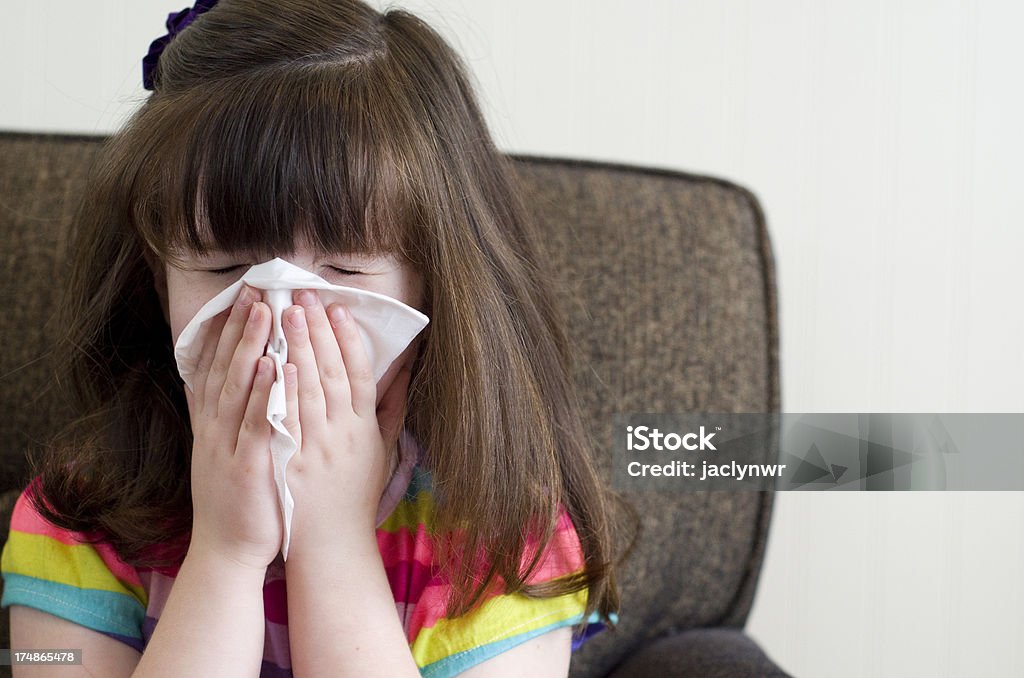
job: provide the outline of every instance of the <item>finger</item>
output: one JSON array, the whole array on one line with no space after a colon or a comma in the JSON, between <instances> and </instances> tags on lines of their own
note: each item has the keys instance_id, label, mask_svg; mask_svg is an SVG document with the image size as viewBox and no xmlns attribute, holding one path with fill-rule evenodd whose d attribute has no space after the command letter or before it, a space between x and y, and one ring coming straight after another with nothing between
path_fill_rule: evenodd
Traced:
<instances>
[{"instance_id":1,"label":"finger","mask_svg":"<svg viewBox=\"0 0 1024 678\"><path fill-rule=\"evenodd\" d=\"M270 425L267 419L267 408L270 390L274 380L274 364L272 358L264 356L258 359L252 387L239 430L235 450L235 454L255 454L269 451L269 443L271 432Z\"/></svg>"},{"instance_id":2,"label":"finger","mask_svg":"<svg viewBox=\"0 0 1024 678\"><path fill-rule=\"evenodd\" d=\"M390 450L397 441L406 415L408 388L411 378L411 368L406 364L395 377L381 401L377 411L377 420L381 430L383 438Z\"/></svg>"},{"instance_id":3,"label":"finger","mask_svg":"<svg viewBox=\"0 0 1024 678\"><path fill-rule=\"evenodd\" d=\"M315 356L310 341L304 310L301 306L292 306L284 312L283 325L288 343L288 361L297 368L297 394L300 417L300 425L308 430L316 422L324 422L326 415L326 407Z\"/></svg>"},{"instance_id":4,"label":"finger","mask_svg":"<svg viewBox=\"0 0 1024 678\"><path fill-rule=\"evenodd\" d=\"M318 371L320 383L324 396L326 418L330 420L332 412L336 415L347 410L351 412L351 399L347 376L340 348L334 334L319 296L308 290L297 293L297 300L304 308L309 337Z\"/></svg>"},{"instance_id":5,"label":"finger","mask_svg":"<svg viewBox=\"0 0 1024 678\"><path fill-rule=\"evenodd\" d=\"M209 371L205 388L205 396L209 409L219 402L220 394L238 343L241 338L253 304L259 297L258 292L244 284L235 302L231 308L230 314L221 333L215 354Z\"/></svg>"},{"instance_id":6,"label":"finger","mask_svg":"<svg viewBox=\"0 0 1024 678\"><path fill-rule=\"evenodd\" d=\"M295 441L298 446L298 450L301 450L301 434L300 417L298 408L297 385L297 371L296 366L290 363L286 363L283 367L283 372L285 385L286 413L283 423L286 429Z\"/></svg>"},{"instance_id":7,"label":"finger","mask_svg":"<svg viewBox=\"0 0 1024 678\"><path fill-rule=\"evenodd\" d=\"M376 384L372 368L356 323L347 309L342 304L332 304L330 310L331 324L340 347L350 386L353 410L359 417L366 417L375 413L376 401Z\"/></svg>"},{"instance_id":8,"label":"finger","mask_svg":"<svg viewBox=\"0 0 1024 678\"><path fill-rule=\"evenodd\" d=\"M208 374L218 343L221 332L228 317L228 311L226 310L209 320L199 358L193 378L193 389L185 388L187 395L191 392L195 407L190 411L197 412L203 412L205 400L205 388Z\"/></svg>"},{"instance_id":9,"label":"finger","mask_svg":"<svg viewBox=\"0 0 1024 678\"><path fill-rule=\"evenodd\" d=\"M242 417L252 390L256 364L264 352L269 337L271 324L271 313L269 307L261 302L255 302L251 307L241 338L238 342L221 391L217 411L219 417L224 417L229 421L237 421Z\"/></svg>"}]
</instances>

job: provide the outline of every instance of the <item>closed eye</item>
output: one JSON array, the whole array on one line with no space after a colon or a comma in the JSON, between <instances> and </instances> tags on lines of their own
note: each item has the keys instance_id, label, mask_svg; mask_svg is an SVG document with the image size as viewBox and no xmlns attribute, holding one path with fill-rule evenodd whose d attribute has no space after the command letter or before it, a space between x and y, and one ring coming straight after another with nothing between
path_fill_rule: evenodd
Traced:
<instances>
[{"instance_id":1,"label":"closed eye","mask_svg":"<svg viewBox=\"0 0 1024 678\"><path fill-rule=\"evenodd\" d=\"M327 268L337 273L344 275L359 275L362 273L359 271L354 271L340 268L332 266L327 266Z\"/></svg>"},{"instance_id":2,"label":"closed eye","mask_svg":"<svg viewBox=\"0 0 1024 678\"><path fill-rule=\"evenodd\" d=\"M218 269L210 269L207 271L215 274L222 275L230 273L242 267L242 265L235 265L229 267Z\"/></svg>"}]
</instances>

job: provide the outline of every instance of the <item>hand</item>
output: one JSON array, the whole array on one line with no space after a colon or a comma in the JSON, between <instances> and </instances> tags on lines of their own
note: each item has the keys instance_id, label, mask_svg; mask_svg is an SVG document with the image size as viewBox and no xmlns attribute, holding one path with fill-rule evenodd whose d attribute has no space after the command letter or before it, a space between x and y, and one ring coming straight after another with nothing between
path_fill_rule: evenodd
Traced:
<instances>
[{"instance_id":1,"label":"hand","mask_svg":"<svg viewBox=\"0 0 1024 678\"><path fill-rule=\"evenodd\" d=\"M190 551L219 556L244 566L265 569L281 549L283 537L283 526L274 483L270 444L271 427L266 418L268 396L275 376L272 358L263 356L271 328L271 311L255 290L244 285L233 307L213 318L203 346L194 381L194 393L185 387L194 438L191 467L191 483L194 516Z\"/></svg>"},{"instance_id":2,"label":"hand","mask_svg":"<svg viewBox=\"0 0 1024 678\"><path fill-rule=\"evenodd\" d=\"M283 423L299 445L287 468L288 482L295 500L289 557L314 549L343 547L349 537L373 538L377 508L394 462L394 453L404 418L410 367L402 367L377 407L377 385L355 321L340 303L325 309L317 295L309 291L296 291L294 298L300 305L285 309L282 322L289 347L289 362L285 367L285 385L288 415Z\"/></svg>"}]
</instances>

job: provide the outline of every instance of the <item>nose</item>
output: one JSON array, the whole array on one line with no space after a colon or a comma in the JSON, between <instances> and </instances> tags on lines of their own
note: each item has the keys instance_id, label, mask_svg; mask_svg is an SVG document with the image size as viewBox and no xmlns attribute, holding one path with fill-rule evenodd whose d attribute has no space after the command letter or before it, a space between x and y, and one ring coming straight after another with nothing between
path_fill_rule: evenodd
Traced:
<instances>
[{"instance_id":1,"label":"nose","mask_svg":"<svg viewBox=\"0 0 1024 678\"><path fill-rule=\"evenodd\" d=\"M304 269L315 274L316 267L315 262L316 257L304 247L302 251L294 251L290 253L277 255L282 259L293 265Z\"/></svg>"}]
</instances>

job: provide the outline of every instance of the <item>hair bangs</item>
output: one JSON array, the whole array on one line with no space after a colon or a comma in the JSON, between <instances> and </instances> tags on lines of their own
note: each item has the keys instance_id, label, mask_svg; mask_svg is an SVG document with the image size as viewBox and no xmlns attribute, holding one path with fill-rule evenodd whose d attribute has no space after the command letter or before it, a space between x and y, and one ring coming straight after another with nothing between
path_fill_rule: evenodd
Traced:
<instances>
[{"instance_id":1,"label":"hair bangs","mask_svg":"<svg viewBox=\"0 0 1024 678\"><path fill-rule=\"evenodd\" d=\"M181 254L203 255L211 250L256 255L266 259L296 250L299 236L317 253L396 253L416 262L419 210L407 160L389 140L403 137L403 130L392 128L399 116L368 115L366 98L377 99L360 67L338 69L312 66L299 70L270 70L211 82L179 94L154 97L133 128L148 135L148 152L134 180L129 204L134 206L133 218L151 247L162 257L173 261Z\"/></svg>"}]
</instances>

